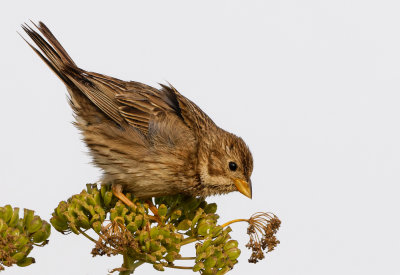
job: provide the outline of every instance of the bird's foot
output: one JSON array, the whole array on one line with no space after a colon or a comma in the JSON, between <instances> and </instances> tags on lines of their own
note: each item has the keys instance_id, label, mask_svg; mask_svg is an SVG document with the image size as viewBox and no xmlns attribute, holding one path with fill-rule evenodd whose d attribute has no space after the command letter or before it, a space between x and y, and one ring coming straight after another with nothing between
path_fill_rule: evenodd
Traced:
<instances>
[{"instance_id":1,"label":"bird's foot","mask_svg":"<svg viewBox=\"0 0 400 275\"><path fill-rule=\"evenodd\" d=\"M120 184L112 184L112 191L115 196L124 203L128 206L131 207L134 205L132 201L127 198L122 192L122 185Z\"/></svg>"},{"instance_id":2,"label":"bird's foot","mask_svg":"<svg viewBox=\"0 0 400 275\"><path fill-rule=\"evenodd\" d=\"M163 223L161 221L160 215L159 217L158 213L158 210L154 204L153 203L151 199L149 199L145 201L149 206L150 211L155 215L153 217L154 219L159 224Z\"/></svg>"}]
</instances>

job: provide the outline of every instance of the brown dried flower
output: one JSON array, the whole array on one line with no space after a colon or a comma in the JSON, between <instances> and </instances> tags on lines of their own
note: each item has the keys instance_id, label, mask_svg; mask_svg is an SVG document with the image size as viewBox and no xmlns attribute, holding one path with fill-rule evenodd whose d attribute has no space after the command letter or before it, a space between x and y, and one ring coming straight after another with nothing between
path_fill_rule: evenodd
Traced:
<instances>
[{"instance_id":1,"label":"brown dried flower","mask_svg":"<svg viewBox=\"0 0 400 275\"><path fill-rule=\"evenodd\" d=\"M265 259L264 251L267 250L265 253L271 252L280 242L275 236L280 226L281 222L274 214L270 213L258 212L251 216L252 217L248 220L249 226L246 233L250 236L250 240L245 246L253 251L249 260L250 263L256 263L260 260Z\"/></svg>"},{"instance_id":2,"label":"brown dried flower","mask_svg":"<svg viewBox=\"0 0 400 275\"><path fill-rule=\"evenodd\" d=\"M13 252L15 252L16 248L14 244L17 237L12 235L7 235L3 238L0 234L0 271L5 269L2 265L6 266L10 266L16 263L17 262L12 256Z\"/></svg>"},{"instance_id":3,"label":"brown dried flower","mask_svg":"<svg viewBox=\"0 0 400 275\"><path fill-rule=\"evenodd\" d=\"M124 224L117 221L111 221L110 223L102 227L100 235L99 233L99 238L95 246L91 252L93 256L101 256L105 255L110 256L114 255L123 254L127 248L133 248L135 251L137 248L137 243L129 230L127 230Z\"/></svg>"}]
</instances>

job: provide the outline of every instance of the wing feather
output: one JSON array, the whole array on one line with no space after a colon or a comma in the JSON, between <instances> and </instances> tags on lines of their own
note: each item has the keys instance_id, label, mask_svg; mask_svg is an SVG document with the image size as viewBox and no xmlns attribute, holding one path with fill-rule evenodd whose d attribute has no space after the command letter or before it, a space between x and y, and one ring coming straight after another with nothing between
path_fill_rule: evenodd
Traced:
<instances>
[{"instance_id":1,"label":"wing feather","mask_svg":"<svg viewBox=\"0 0 400 275\"><path fill-rule=\"evenodd\" d=\"M211 119L195 104L185 97L180 94L174 87L161 84L161 89L157 89L141 83L132 81L128 82L111 77L83 70L77 67L72 59L47 27L41 22L36 27L44 37L27 25L23 26L24 30L40 49L37 49L28 43L34 50L46 63L64 82L72 93L81 93L103 112L108 117L119 125L124 128L127 123L146 135L149 133L149 126L153 121L162 116L162 113L169 116L174 115L177 119L182 121L185 126L193 131L195 136L199 134L198 132L215 125ZM76 94L71 94L72 100L76 96L81 96Z\"/></svg>"}]
</instances>

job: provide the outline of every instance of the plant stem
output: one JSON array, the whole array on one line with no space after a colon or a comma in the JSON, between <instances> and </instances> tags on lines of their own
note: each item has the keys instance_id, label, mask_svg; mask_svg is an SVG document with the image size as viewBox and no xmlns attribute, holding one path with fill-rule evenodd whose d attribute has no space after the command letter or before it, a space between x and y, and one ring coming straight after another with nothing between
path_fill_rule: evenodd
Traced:
<instances>
[{"instance_id":1,"label":"plant stem","mask_svg":"<svg viewBox=\"0 0 400 275\"><path fill-rule=\"evenodd\" d=\"M167 265L166 267L170 268L181 269L193 269L193 267L178 266L174 265Z\"/></svg>"},{"instance_id":2,"label":"plant stem","mask_svg":"<svg viewBox=\"0 0 400 275\"><path fill-rule=\"evenodd\" d=\"M249 220L247 219L234 219L236 220L232 220L223 224L223 225L220 226L225 227L233 223L240 222L249 222Z\"/></svg>"},{"instance_id":3,"label":"plant stem","mask_svg":"<svg viewBox=\"0 0 400 275\"><path fill-rule=\"evenodd\" d=\"M182 241L180 244L181 246L194 242L198 240L201 240L201 238L189 237L183 240Z\"/></svg>"},{"instance_id":4,"label":"plant stem","mask_svg":"<svg viewBox=\"0 0 400 275\"><path fill-rule=\"evenodd\" d=\"M194 260L197 258L195 257L181 257L176 260Z\"/></svg>"},{"instance_id":5,"label":"plant stem","mask_svg":"<svg viewBox=\"0 0 400 275\"><path fill-rule=\"evenodd\" d=\"M97 241L91 237L79 228L76 229L83 235L90 240L95 243L97 243Z\"/></svg>"},{"instance_id":6,"label":"plant stem","mask_svg":"<svg viewBox=\"0 0 400 275\"><path fill-rule=\"evenodd\" d=\"M119 275L126 275L133 274L136 268L145 262L139 260L135 260L134 258L127 256L129 255L124 254L123 257L123 261L122 268L127 269L125 270L120 272Z\"/></svg>"}]
</instances>

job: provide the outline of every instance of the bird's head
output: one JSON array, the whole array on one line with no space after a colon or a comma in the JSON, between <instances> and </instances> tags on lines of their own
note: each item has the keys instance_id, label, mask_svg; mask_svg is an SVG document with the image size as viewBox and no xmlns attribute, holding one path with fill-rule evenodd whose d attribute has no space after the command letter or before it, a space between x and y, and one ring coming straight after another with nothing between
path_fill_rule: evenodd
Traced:
<instances>
[{"instance_id":1,"label":"bird's head","mask_svg":"<svg viewBox=\"0 0 400 275\"><path fill-rule=\"evenodd\" d=\"M223 130L219 129L221 132L213 137L211 136L203 141L204 145L199 152L199 164L201 181L203 186L203 192L207 195L222 194L234 191L238 191L248 197L252 199L252 187L250 178L253 168L253 160L252 155L248 147L241 138Z\"/></svg>"}]
</instances>

